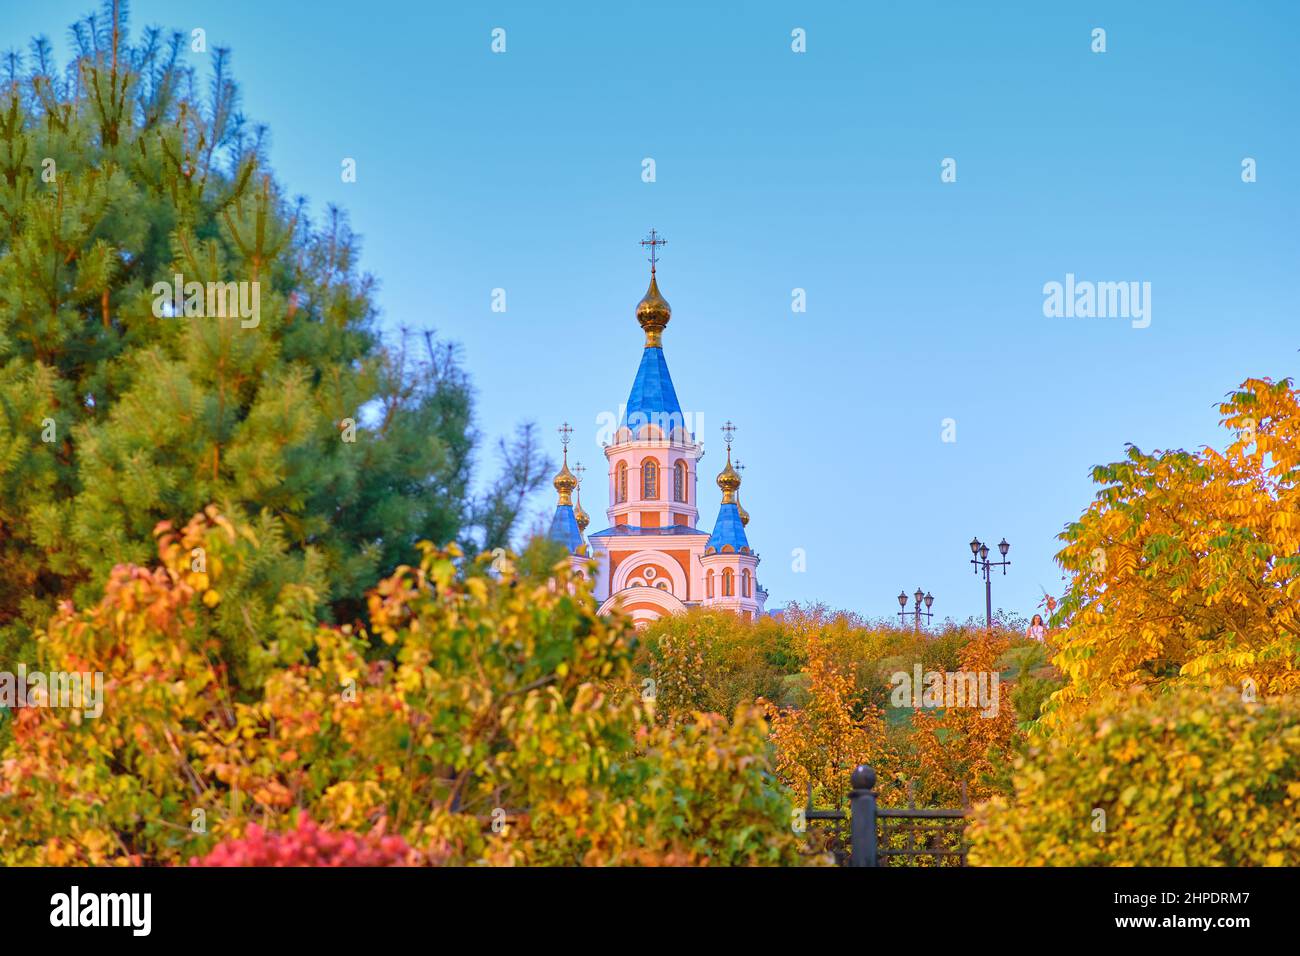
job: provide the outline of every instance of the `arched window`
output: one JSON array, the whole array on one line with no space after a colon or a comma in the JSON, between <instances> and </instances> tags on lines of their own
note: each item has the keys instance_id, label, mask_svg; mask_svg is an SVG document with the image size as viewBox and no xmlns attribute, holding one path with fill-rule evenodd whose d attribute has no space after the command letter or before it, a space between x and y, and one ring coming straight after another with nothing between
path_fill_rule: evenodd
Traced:
<instances>
[{"instance_id":1,"label":"arched window","mask_svg":"<svg viewBox=\"0 0 1300 956\"><path fill-rule=\"evenodd\" d=\"M642 491L641 498L645 500L653 500L659 498L658 485L658 467L655 459L646 459L642 466Z\"/></svg>"},{"instance_id":2,"label":"arched window","mask_svg":"<svg viewBox=\"0 0 1300 956\"><path fill-rule=\"evenodd\" d=\"M751 597L751 577L749 569L743 570L741 579L742 583L742 596L747 598Z\"/></svg>"},{"instance_id":3,"label":"arched window","mask_svg":"<svg viewBox=\"0 0 1300 956\"><path fill-rule=\"evenodd\" d=\"M715 590L714 581L714 571L711 569L706 572L706 596L713 599Z\"/></svg>"},{"instance_id":4,"label":"arched window","mask_svg":"<svg viewBox=\"0 0 1300 956\"><path fill-rule=\"evenodd\" d=\"M621 462L617 465L616 474L616 503L627 502L627 490L628 468L626 462Z\"/></svg>"},{"instance_id":5,"label":"arched window","mask_svg":"<svg viewBox=\"0 0 1300 956\"><path fill-rule=\"evenodd\" d=\"M687 469L686 461L678 461L675 466L674 471L674 501L686 503Z\"/></svg>"},{"instance_id":6,"label":"arched window","mask_svg":"<svg viewBox=\"0 0 1300 956\"><path fill-rule=\"evenodd\" d=\"M734 596L734 574L732 568L727 568L723 570L722 579L722 596L727 597Z\"/></svg>"}]
</instances>

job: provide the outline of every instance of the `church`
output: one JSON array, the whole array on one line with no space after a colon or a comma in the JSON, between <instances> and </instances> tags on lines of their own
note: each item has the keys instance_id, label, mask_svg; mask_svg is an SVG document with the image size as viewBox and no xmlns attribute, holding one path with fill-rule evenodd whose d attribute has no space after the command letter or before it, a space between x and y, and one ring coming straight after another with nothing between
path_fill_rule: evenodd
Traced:
<instances>
[{"instance_id":1,"label":"church","mask_svg":"<svg viewBox=\"0 0 1300 956\"><path fill-rule=\"evenodd\" d=\"M603 443L608 466L608 527L585 537L589 519L580 502L580 477L568 469L567 447L572 429L561 427L564 462L554 481L559 501L548 534L567 548L574 572L585 577L591 559L596 563L594 592L603 614L620 605L639 628L662 616L701 606L726 608L750 620L764 613L767 595L757 581L758 556L750 547L745 530L750 517L738 500L742 477L730 459L735 428L729 421L722 429L727 451L726 464L715 480L723 495L711 531L699 527L698 468L704 453L703 443L687 426L664 355L663 336L672 314L656 283L657 248L666 242L653 230L642 244L650 249L650 287L634 311L645 337L637 373L612 442Z\"/></svg>"}]
</instances>

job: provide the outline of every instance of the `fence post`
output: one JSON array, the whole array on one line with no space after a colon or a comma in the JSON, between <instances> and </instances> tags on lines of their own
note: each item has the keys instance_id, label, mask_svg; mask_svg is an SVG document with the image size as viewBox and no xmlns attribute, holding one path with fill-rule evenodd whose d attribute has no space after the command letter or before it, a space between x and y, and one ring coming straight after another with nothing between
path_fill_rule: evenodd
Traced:
<instances>
[{"instance_id":1,"label":"fence post","mask_svg":"<svg viewBox=\"0 0 1300 956\"><path fill-rule=\"evenodd\" d=\"M878 867L877 840L876 795L873 788L876 781L875 770L864 764L856 766L851 775L852 788L849 793L851 846L850 867Z\"/></svg>"}]
</instances>

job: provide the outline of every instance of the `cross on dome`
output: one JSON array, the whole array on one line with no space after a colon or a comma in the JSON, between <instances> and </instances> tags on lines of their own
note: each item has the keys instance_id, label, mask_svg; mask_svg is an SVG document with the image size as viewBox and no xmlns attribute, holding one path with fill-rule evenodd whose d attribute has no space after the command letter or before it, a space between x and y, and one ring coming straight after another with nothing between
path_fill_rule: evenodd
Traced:
<instances>
[{"instance_id":1,"label":"cross on dome","mask_svg":"<svg viewBox=\"0 0 1300 956\"><path fill-rule=\"evenodd\" d=\"M652 267L651 271L654 275L658 258L657 247L666 244L666 239L659 238L656 230L652 228L647 239L641 240L641 245L649 247L650 252L649 261Z\"/></svg>"},{"instance_id":2,"label":"cross on dome","mask_svg":"<svg viewBox=\"0 0 1300 956\"><path fill-rule=\"evenodd\" d=\"M557 430L563 447L563 461L561 470L556 475L553 481L554 486L559 494L559 505L572 505L572 493L578 485L578 480L570 470L567 463L567 447L571 440L572 429L566 420Z\"/></svg>"},{"instance_id":3,"label":"cross on dome","mask_svg":"<svg viewBox=\"0 0 1300 956\"><path fill-rule=\"evenodd\" d=\"M575 520L580 533L585 533L590 521L589 517L581 505L579 494L586 468L581 462L576 462L573 470L576 482L574 505Z\"/></svg>"},{"instance_id":4,"label":"cross on dome","mask_svg":"<svg viewBox=\"0 0 1300 956\"><path fill-rule=\"evenodd\" d=\"M727 459L723 471L717 476L717 484L724 494L723 505L734 504L736 500L736 493L741 483L741 476L734 468L731 459L731 446L736 428L729 419L721 428L727 449Z\"/></svg>"},{"instance_id":5,"label":"cross on dome","mask_svg":"<svg viewBox=\"0 0 1300 956\"><path fill-rule=\"evenodd\" d=\"M658 247L667 243L652 227L648 238L641 241L641 245L650 249L651 276L649 286L645 295L638 304L636 310L637 320L646 334L645 348L660 348L662 344L662 332L671 319L671 307L659 292L655 272L658 259ZM662 374L666 379L666 367Z\"/></svg>"},{"instance_id":6,"label":"cross on dome","mask_svg":"<svg viewBox=\"0 0 1300 956\"><path fill-rule=\"evenodd\" d=\"M742 526L747 526L750 516L741 503L737 494L735 498L735 502ZM746 467L738 457L734 464L735 470L739 476L744 471Z\"/></svg>"}]
</instances>

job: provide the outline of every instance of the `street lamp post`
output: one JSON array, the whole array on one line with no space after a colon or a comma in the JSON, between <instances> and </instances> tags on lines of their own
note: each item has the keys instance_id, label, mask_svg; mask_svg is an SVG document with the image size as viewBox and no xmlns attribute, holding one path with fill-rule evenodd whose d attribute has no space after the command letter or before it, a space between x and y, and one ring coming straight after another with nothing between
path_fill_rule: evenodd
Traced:
<instances>
[{"instance_id":1,"label":"street lamp post","mask_svg":"<svg viewBox=\"0 0 1300 956\"><path fill-rule=\"evenodd\" d=\"M1005 576L1007 567L1010 563L1006 558L1010 546L1004 537L997 547L1003 559L994 563L989 560L989 547L974 537L970 543L970 549L973 556L972 562L976 575L983 569L986 586L986 627L991 631L991 567L1002 567L1002 572Z\"/></svg>"},{"instance_id":2,"label":"street lamp post","mask_svg":"<svg viewBox=\"0 0 1300 956\"><path fill-rule=\"evenodd\" d=\"M928 625L932 617L931 607L934 600L932 595L918 588L914 595L915 602L914 609L914 628L918 633L921 626L920 622L923 614ZM906 627L906 609L907 597L906 593L900 591L898 598L900 606L900 627ZM924 601L926 611L922 611L921 606Z\"/></svg>"}]
</instances>

